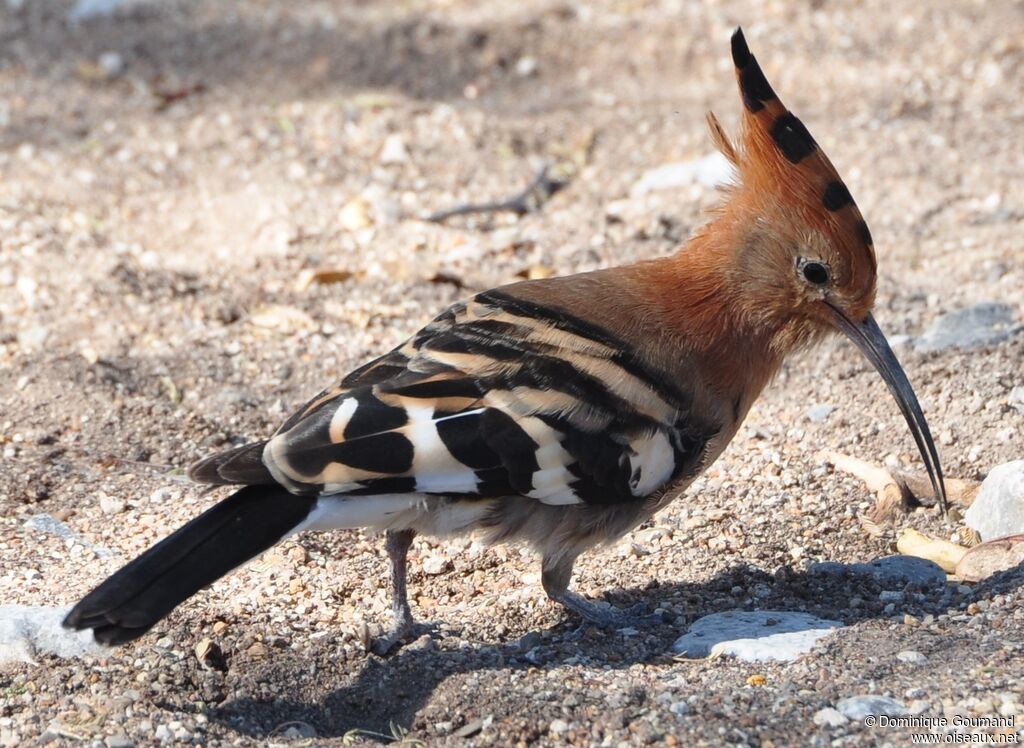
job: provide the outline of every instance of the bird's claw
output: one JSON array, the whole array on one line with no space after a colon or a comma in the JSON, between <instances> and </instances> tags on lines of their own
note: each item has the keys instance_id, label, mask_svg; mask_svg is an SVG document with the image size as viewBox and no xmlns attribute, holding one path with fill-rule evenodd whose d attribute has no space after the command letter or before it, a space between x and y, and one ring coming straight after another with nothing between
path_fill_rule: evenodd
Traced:
<instances>
[{"instance_id":1,"label":"bird's claw","mask_svg":"<svg viewBox=\"0 0 1024 748\"><path fill-rule=\"evenodd\" d=\"M595 625L607 629L620 629L665 624L665 616L660 612L648 613L649 607L641 602L622 610L606 603L598 603L587 599L578 594L567 591L556 599L569 610L584 619L584 629L587 624Z\"/></svg>"},{"instance_id":2,"label":"bird's claw","mask_svg":"<svg viewBox=\"0 0 1024 748\"><path fill-rule=\"evenodd\" d=\"M395 651L410 638L415 628L415 624L411 615L398 614L393 622L391 627L386 635L377 638L370 644L370 650L379 657L385 657Z\"/></svg>"}]
</instances>

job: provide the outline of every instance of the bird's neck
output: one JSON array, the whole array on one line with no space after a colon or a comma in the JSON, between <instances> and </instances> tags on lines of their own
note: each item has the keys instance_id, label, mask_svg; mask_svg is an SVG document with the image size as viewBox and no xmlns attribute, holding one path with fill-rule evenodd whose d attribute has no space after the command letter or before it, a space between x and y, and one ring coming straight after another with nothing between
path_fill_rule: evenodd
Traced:
<instances>
[{"instance_id":1,"label":"bird's neck","mask_svg":"<svg viewBox=\"0 0 1024 748\"><path fill-rule=\"evenodd\" d=\"M709 378L731 392L752 392L754 398L774 375L792 346L788 342L785 318L774 321L763 314L763 310L752 309L734 282L735 237L727 230L709 224L673 256L647 263L644 271L649 277L646 284L666 328L703 362Z\"/></svg>"}]
</instances>

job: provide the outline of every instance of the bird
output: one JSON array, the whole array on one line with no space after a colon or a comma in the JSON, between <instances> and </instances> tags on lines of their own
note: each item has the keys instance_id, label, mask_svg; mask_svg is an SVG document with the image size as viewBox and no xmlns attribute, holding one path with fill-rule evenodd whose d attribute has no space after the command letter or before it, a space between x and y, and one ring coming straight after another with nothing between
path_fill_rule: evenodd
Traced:
<instances>
[{"instance_id":1,"label":"bird","mask_svg":"<svg viewBox=\"0 0 1024 748\"><path fill-rule=\"evenodd\" d=\"M407 556L414 537L476 533L489 543L516 542L530 545L540 557L542 586L548 597L591 625L621 627L633 613L585 598L569 588L574 565L580 554L618 539L672 502L721 454L787 356L841 332L871 362L895 398L917 446L943 513L947 505L942 470L932 435L911 384L871 313L876 294L877 260L870 231L842 178L802 122L783 105L737 27L730 41L742 108L740 137L732 140L712 112L706 115L711 138L735 172L703 225L673 254L618 267L504 285L455 303L397 347L351 372L300 407L269 438L208 456L188 469L193 481L236 490L113 574L76 604L63 621L71 630L91 629L96 642L113 646L138 639L190 596L287 537L307 530L366 529L383 534L390 567L392 625L372 649L386 655L404 642L416 626L407 595Z\"/></svg>"}]
</instances>

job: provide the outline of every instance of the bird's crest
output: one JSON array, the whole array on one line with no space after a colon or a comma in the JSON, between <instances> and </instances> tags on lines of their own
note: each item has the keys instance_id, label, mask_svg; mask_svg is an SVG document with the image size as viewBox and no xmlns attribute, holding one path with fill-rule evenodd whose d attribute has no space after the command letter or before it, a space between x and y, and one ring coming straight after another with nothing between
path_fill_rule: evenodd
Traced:
<instances>
[{"instance_id":1,"label":"bird's crest","mask_svg":"<svg viewBox=\"0 0 1024 748\"><path fill-rule=\"evenodd\" d=\"M737 144L732 141L712 113L707 114L713 141L739 173L739 181L733 199L756 209L767 201L781 208L796 233L802 234L809 230L821 232L836 249L868 261L854 264L874 275L876 264L871 234L848 189L827 157L803 124L779 99L747 44L741 29L737 29L731 38L732 55L744 108L741 139Z\"/></svg>"}]
</instances>

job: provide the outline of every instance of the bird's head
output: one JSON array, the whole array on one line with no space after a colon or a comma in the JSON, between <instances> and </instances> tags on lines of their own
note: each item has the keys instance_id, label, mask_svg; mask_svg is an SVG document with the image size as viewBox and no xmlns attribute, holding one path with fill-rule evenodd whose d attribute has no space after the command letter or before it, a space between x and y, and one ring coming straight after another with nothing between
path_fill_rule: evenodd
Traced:
<instances>
[{"instance_id":1,"label":"bird's head","mask_svg":"<svg viewBox=\"0 0 1024 748\"><path fill-rule=\"evenodd\" d=\"M737 178L703 237L719 246L706 254L725 267L725 284L745 327L768 331L771 346L781 355L834 331L845 333L873 364L897 400L926 463L937 498L945 511L946 501L940 464L929 429L908 379L870 313L875 300L877 265L870 231L843 180L801 121L782 104L751 52L740 29L732 36L732 55L744 107L741 138L734 144L711 113L708 117L713 139L736 170Z\"/></svg>"}]
</instances>

